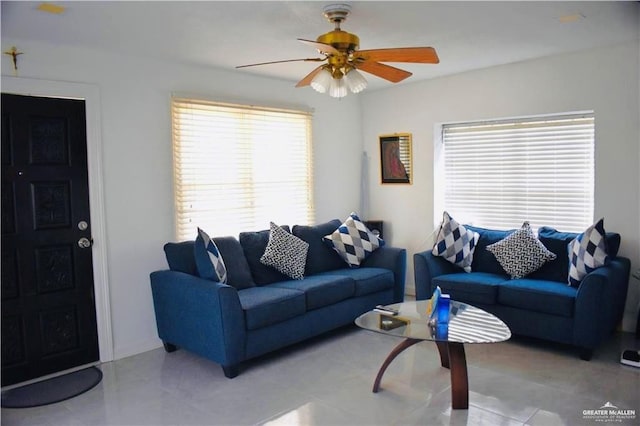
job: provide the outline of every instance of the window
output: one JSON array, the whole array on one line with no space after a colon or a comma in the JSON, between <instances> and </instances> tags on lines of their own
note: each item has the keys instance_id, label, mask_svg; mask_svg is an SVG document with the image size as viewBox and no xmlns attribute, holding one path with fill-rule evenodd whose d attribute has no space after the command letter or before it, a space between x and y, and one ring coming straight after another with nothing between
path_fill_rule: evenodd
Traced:
<instances>
[{"instance_id":1,"label":"window","mask_svg":"<svg viewBox=\"0 0 640 426\"><path fill-rule=\"evenodd\" d=\"M190 99L172 98L172 117L176 222L177 240L195 239L197 226L213 236L236 235L243 231L268 229L270 221L280 224L311 224L314 217L312 192L311 147L311 115L307 112L262 108L251 106L226 104Z\"/></svg>"},{"instance_id":2,"label":"window","mask_svg":"<svg viewBox=\"0 0 640 426\"><path fill-rule=\"evenodd\" d=\"M529 221L533 229L545 225L564 231L581 232L593 223L594 175L594 116L590 113L586 114L475 123L449 124L443 126L444 194L444 209L454 216L478 226L501 229L518 228L525 221Z\"/></svg>"}]
</instances>

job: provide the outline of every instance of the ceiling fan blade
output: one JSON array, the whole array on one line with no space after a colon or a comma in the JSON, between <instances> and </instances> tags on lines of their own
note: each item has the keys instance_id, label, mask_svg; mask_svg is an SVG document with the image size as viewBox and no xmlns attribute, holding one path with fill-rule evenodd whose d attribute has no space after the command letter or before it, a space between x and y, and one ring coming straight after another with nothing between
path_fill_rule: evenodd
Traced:
<instances>
[{"instance_id":1,"label":"ceiling fan blade","mask_svg":"<svg viewBox=\"0 0 640 426\"><path fill-rule=\"evenodd\" d=\"M302 39L298 38L298 41L311 46L315 48L321 52L327 54L335 55L340 53L340 51L328 44L317 42L315 41Z\"/></svg>"},{"instance_id":2,"label":"ceiling fan blade","mask_svg":"<svg viewBox=\"0 0 640 426\"><path fill-rule=\"evenodd\" d=\"M356 65L357 69L367 72L392 82L395 83L399 82L411 76L412 73L404 70L387 65L372 61L366 61L363 62Z\"/></svg>"},{"instance_id":3,"label":"ceiling fan blade","mask_svg":"<svg viewBox=\"0 0 640 426\"><path fill-rule=\"evenodd\" d=\"M431 63L435 64L439 63L439 58L434 48L430 47L411 47L407 48L398 48L378 49L358 51L354 53L355 58L367 61L384 62L397 62L420 63Z\"/></svg>"},{"instance_id":4,"label":"ceiling fan blade","mask_svg":"<svg viewBox=\"0 0 640 426\"><path fill-rule=\"evenodd\" d=\"M274 61L259 63L250 64L238 66L234 67L237 69L241 68L257 66L264 65L282 63L290 62L305 61L310 61L317 62L324 61L327 59L325 58L306 58L302 59L298 59L284 60Z\"/></svg>"},{"instance_id":5,"label":"ceiling fan blade","mask_svg":"<svg viewBox=\"0 0 640 426\"><path fill-rule=\"evenodd\" d=\"M323 69L324 65L320 65L311 72L296 84L295 88L306 86L310 84L312 80L315 76L317 74Z\"/></svg>"}]
</instances>

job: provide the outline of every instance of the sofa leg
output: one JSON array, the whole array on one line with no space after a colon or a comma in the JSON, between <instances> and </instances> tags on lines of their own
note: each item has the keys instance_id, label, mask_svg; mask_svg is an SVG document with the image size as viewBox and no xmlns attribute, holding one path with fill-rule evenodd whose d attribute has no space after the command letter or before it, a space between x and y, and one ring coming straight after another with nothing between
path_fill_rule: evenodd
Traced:
<instances>
[{"instance_id":1,"label":"sofa leg","mask_svg":"<svg viewBox=\"0 0 640 426\"><path fill-rule=\"evenodd\" d=\"M225 376L230 379L236 377L239 373L238 365L232 365L228 366L222 366L224 373Z\"/></svg>"},{"instance_id":2,"label":"sofa leg","mask_svg":"<svg viewBox=\"0 0 640 426\"><path fill-rule=\"evenodd\" d=\"M173 352L177 350L177 346L167 342L163 342L163 345L166 352L169 353Z\"/></svg>"},{"instance_id":3,"label":"sofa leg","mask_svg":"<svg viewBox=\"0 0 640 426\"><path fill-rule=\"evenodd\" d=\"M584 348L580 348L580 358L585 361L590 361L591 358L593 354L593 350L592 349Z\"/></svg>"}]
</instances>

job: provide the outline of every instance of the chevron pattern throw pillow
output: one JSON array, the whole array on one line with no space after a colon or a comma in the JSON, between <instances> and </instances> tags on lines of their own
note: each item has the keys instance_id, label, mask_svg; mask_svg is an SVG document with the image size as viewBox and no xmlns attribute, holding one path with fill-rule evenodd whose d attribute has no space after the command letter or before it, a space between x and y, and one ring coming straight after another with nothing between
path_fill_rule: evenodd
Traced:
<instances>
[{"instance_id":1,"label":"chevron pattern throw pillow","mask_svg":"<svg viewBox=\"0 0 640 426\"><path fill-rule=\"evenodd\" d=\"M270 266L274 268L283 274L295 279L303 279L306 264L306 260L309 244L301 239L288 232L272 222L270 222L270 231L268 243L263 254L260 259L260 263Z\"/></svg>"},{"instance_id":2,"label":"chevron pattern throw pillow","mask_svg":"<svg viewBox=\"0 0 640 426\"><path fill-rule=\"evenodd\" d=\"M524 222L521 228L515 231L503 239L486 247L496 258L502 267L512 279L516 279L521 278L537 270L547 262L556 258L556 255L547 249L534 234L528 222Z\"/></svg>"}]
</instances>

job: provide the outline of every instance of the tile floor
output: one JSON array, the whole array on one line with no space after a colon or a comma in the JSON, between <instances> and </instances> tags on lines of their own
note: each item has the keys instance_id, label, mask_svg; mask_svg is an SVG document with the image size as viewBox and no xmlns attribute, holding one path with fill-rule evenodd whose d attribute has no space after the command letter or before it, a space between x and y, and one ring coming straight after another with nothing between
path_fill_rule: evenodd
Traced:
<instances>
[{"instance_id":1,"label":"tile floor","mask_svg":"<svg viewBox=\"0 0 640 426\"><path fill-rule=\"evenodd\" d=\"M169 354L160 349L100 365L105 377L97 387L78 397L52 405L27 409L1 409L2 425L324 425L601 425L595 419L585 418L582 411L597 409L610 402L620 409L635 410L637 418L612 424L640 424L640 369L621 365L618 361L622 349L640 347L640 342L630 333L617 334L587 362L580 360L573 350L538 341L516 338L504 343L466 346L470 390L468 410L451 410L449 372L440 366L438 353L434 343L426 342L413 346L398 357L387 371L378 394L370 392L374 377L385 356L400 340L360 329L352 326L248 363L236 379L226 379L218 365L182 350Z\"/></svg>"}]
</instances>

